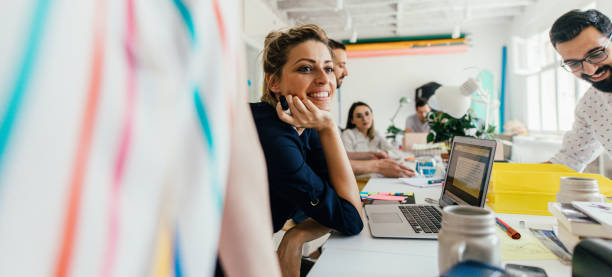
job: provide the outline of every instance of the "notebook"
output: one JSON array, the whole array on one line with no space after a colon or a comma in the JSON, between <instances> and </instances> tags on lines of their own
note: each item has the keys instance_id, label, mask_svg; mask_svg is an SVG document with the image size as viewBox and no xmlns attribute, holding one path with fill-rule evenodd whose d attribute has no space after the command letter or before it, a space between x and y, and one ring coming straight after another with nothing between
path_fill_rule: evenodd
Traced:
<instances>
[{"instance_id":1,"label":"notebook","mask_svg":"<svg viewBox=\"0 0 612 277\"><path fill-rule=\"evenodd\" d=\"M450 205L469 205L481 207L485 205L488 186L497 143L493 140L488 140L464 137L454 137L444 183L438 205L414 205L407 204L385 205L366 205L365 209L371 233L373 237L396 238L408 238L437 239L437 234L440 228L441 216L441 208Z\"/></svg>"}]
</instances>

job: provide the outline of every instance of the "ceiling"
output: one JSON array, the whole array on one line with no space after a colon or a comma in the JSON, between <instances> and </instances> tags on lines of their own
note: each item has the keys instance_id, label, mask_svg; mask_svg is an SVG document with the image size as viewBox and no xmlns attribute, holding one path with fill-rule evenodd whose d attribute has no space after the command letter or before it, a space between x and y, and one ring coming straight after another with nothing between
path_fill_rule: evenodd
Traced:
<instances>
[{"instance_id":1,"label":"ceiling","mask_svg":"<svg viewBox=\"0 0 612 277\"><path fill-rule=\"evenodd\" d=\"M522 14L527 6L535 4L538 0L268 0L271 8L278 14L292 25L298 24L313 23L319 25L327 31L330 37L338 39L351 39L408 36L413 35L469 32L471 27L485 25L511 23L514 18Z\"/></svg>"}]
</instances>

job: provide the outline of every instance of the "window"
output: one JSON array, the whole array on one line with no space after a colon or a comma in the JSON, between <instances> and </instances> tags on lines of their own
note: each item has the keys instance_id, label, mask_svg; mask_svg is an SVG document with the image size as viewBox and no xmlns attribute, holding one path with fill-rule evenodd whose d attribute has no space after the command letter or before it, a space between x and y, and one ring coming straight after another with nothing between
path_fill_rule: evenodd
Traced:
<instances>
[{"instance_id":1,"label":"window","mask_svg":"<svg viewBox=\"0 0 612 277\"><path fill-rule=\"evenodd\" d=\"M525 76L525 85L527 113L527 126L530 131L563 132L571 129L574 119L574 107L578 100L591 85L559 67L561 59L550 43L547 30L526 39L513 38L516 58L514 73Z\"/></svg>"},{"instance_id":2,"label":"window","mask_svg":"<svg viewBox=\"0 0 612 277\"><path fill-rule=\"evenodd\" d=\"M574 109L577 102L581 98L591 85L587 82L576 77L560 67L561 58L550 43L548 35L549 29L527 38L513 37L514 73L525 77L524 90L527 94L525 98L527 110L526 124L529 130L560 133L571 129L574 119ZM596 9L596 1L587 5L583 9Z\"/></svg>"}]
</instances>

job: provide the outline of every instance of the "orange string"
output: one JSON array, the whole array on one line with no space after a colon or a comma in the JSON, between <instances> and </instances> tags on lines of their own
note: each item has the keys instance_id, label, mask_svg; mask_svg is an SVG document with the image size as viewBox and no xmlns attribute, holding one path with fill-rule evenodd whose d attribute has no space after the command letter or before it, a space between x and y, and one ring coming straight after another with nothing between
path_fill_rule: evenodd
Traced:
<instances>
[{"instance_id":1,"label":"orange string","mask_svg":"<svg viewBox=\"0 0 612 277\"><path fill-rule=\"evenodd\" d=\"M90 80L86 105L74 161L73 173L70 182L70 187L64 227L59 255L55 270L55 277L62 277L67 276L70 266L77 228L83 181L88 160L94 126L95 117L97 109L102 79L102 73L104 53L104 9L100 9L103 5L103 1L98 0L97 3L95 26L94 45Z\"/></svg>"}]
</instances>

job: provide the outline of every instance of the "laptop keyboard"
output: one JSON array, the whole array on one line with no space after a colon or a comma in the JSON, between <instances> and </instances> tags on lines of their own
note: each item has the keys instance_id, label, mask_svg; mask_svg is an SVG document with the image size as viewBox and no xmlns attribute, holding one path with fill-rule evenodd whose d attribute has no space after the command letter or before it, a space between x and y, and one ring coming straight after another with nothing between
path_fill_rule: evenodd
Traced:
<instances>
[{"instance_id":1,"label":"laptop keyboard","mask_svg":"<svg viewBox=\"0 0 612 277\"><path fill-rule=\"evenodd\" d=\"M436 209L432 206L422 206L414 205L412 206L398 206L403 214L406 218L413 229L417 233L438 233L440 228L441 217L441 213Z\"/></svg>"}]
</instances>

